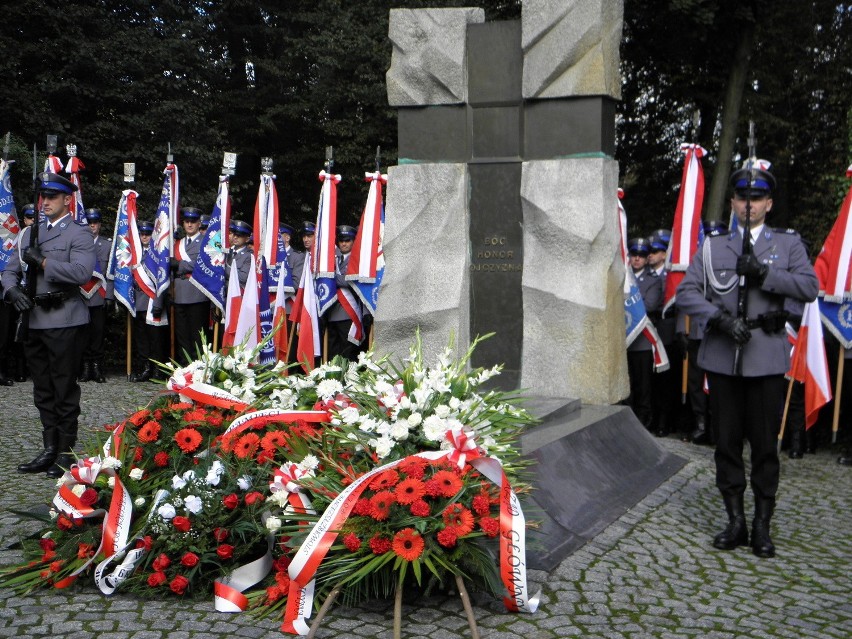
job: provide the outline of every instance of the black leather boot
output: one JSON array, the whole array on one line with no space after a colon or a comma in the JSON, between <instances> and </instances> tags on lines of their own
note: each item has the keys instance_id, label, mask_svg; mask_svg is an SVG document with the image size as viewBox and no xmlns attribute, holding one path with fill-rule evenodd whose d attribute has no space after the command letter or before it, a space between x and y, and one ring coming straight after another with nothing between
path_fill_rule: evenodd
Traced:
<instances>
[{"instance_id":1,"label":"black leather boot","mask_svg":"<svg viewBox=\"0 0 852 639\"><path fill-rule=\"evenodd\" d=\"M46 474L48 477L57 479L63 476L66 470L70 469L71 465L76 463L76 458L72 451L73 446L76 441L76 437L69 437L66 435L60 435L58 442L58 446L59 454L56 458L55 462L47 469Z\"/></svg>"},{"instance_id":2,"label":"black leather boot","mask_svg":"<svg viewBox=\"0 0 852 639\"><path fill-rule=\"evenodd\" d=\"M152 364L149 361L145 366L143 370L137 377L136 381L143 382L150 380L154 373Z\"/></svg>"},{"instance_id":3,"label":"black leather boot","mask_svg":"<svg viewBox=\"0 0 852 639\"><path fill-rule=\"evenodd\" d=\"M22 355L17 356L16 366L17 370L16 372L15 381L20 382L25 382L27 378L27 374L26 365L25 361Z\"/></svg>"},{"instance_id":4,"label":"black leather boot","mask_svg":"<svg viewBox=\"0 0 852 639\"><path fill-rule=\"evenodd\" d=\"M803 428L795 427L791 430L790 447L788 454L790 459L801 459L804 455L804 443L805 433L803 432Z\"/></svg>"},{"instance_id":5,"label":"black leather boot","mask_svg":"<svg viewBox=\"0 0 852 639\"><path fill-rule=\"evenodd\" d=\"M44 450L38 456L28 463L20 464L17 468L18 472L25 473L32 473L44 471L52 466L58 455L58 447L55 429L43 431Z\"/></svg>"},{"instance_id":6,"label":"black leather boot","mask_svg":"<svg viewBox=\"0 0 852 639\"><path fill-rule=\"evenodd\" d=\"M744 512L743 495L723 496L723 498L729 521L728 526L713 539L713 546L718 549L729 550L735 549L736 547L748 545L748 532L744 516Z\"/></svg>"},{"instance_id":7,"label":"black leather boot","mask_svg":"<svg viewBox=\"0 0 852 639\"><path fill-rule=\"evenodd\" d=\"M105 383L106 379L104 375L101 370L99 362L93 362L91 365L91 375L90 379L98 383Z\"/></svg>"},{"instance_id":8,"label":"black leather boot","mask_svg":"<svg viewBox=\"0 0 852 639\"><path fill-rule=\"evenodd\" d=\"M2 372L0 372L0 386L13 386L14 382L12 378L7 377L3 376Z\"/></svg>"},{"instance_id":9,"label":"black leather boot","mask_svg":"<svg viewBox=\"0 0 852 639\"><path fill-rule=\"evenodd\" d=\"M78 382L87 382L93 379L92 374L92 362L86 361L83 364L83 368L81 373L78 379Z\"/></svg>"},{"instance_id":10,"label":"black leather boot","mask_svg":"<svg viewBox=\"0 0 852 639\"><path fill-rule=\"evenodd\" d=\"M769 527L770 521L774 508L774 499L756 499L755 508L755 515L752 525L752 539L751 543L753 554L762 558L770 558L775 556L775 548L769 534Z\"/></svg>"},{"instance_id":11,"label":"black leather boot","mask_svg":"<svg viewBox=\"0 0 852 639\"><path fill-rule=\"evenodd\" d=\"M703 416L696 416L696 426L691 435L691 441L696 444L704 444L708 442L708 436L705 419Z\"/></svg>"}]
</instances>

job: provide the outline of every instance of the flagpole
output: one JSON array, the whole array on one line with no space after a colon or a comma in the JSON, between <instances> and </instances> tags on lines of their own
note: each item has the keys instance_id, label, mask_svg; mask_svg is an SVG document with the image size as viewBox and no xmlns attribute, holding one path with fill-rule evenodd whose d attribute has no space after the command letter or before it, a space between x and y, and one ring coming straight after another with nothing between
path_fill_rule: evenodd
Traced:
<instances>
[{"instance_id":1,"label":"flagpole","mask_svg":"<svg viewBox=\"0 0 852 639\"><path fill-rule=\"evenodd\" d=\"M832 443L835 445L839 426L839 419L841 400L842 382L844 371L844 349L841 343L839 350L839 354L837 372L837 376L834 401L835 399L832 427Z\"/></svg>"},{"instance_id":2,"label":"flagpole","mask_svg":"<svg viewBox=\"0 0 852 639\"><path fill-rule=\"evenodd\" d=\"M688 378L688 372L689 354L688 349L684 349L682 357L683 361L682 376L682 383L681 387L682 395L682 405L687 404ZM690 317L685 315L684 328L685 333L688 337L690 330Z\"/></svg>"},{"instance_id":3,"label":"flagpole","mask_svg":"<svg viewBox=\"0 0 852 639\"><path fill-rule=\"evenodd\" d=\"M126 370L127 380L131 382L132 370L132 325L130 312L128 310L126 322ZM124 163L123 168L124 182L128 184L131 189L135 182L135 163Z\"/></svg>"},{"instance_id":4,"label":"flagpole","mask_svg":"<svg viewBox=\"0 0 852 639\"><path fill-rule=\"evenodd\" d=\"M175 284L173 276L170 275L169 296L169 308L168 312L169 318L169 329L170 359L175 362L175 344L176 340L175 331L175 319L174 298ZM174 255L174 243L175 241L174 234L177 229L170 224L169 232L171 236L171 246L173 247L169 255L170 260ZM174 157L171 151L171 142L167 143L167 156L166 160L167 166L174 163ZM179 202L177 202L176 207L179 212ZM175 225L178 223L178 219L174 219ZM172 193L172 197L176 197L175 193ZM171 210L169 217L171 223Z\"/></svg>"},{"instance_id":5,"label":"flagpole","mask_svg":"<svg viewBox=\"0 0 852 639\"><path fill-rule=\"evenodd\" d=\"M780 428L777 440L777 450L780 455L788 414L794 382L794 378L791 376L789 380Z\"/></svg>"}]
</instances>

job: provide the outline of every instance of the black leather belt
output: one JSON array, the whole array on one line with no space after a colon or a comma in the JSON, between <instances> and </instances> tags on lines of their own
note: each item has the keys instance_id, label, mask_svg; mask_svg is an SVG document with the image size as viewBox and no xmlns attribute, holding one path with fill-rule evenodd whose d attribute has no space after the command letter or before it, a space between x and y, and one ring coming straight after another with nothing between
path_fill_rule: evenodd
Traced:
<instances>
[{"instance_id":1,"label":"black leather belt","mask_svg":"<svg viewBox=\"0 0 852 639\"><path fill-rule=\"evenodd\" d=\"M77 295L77 291L67 290L55 291L36 295L33 299L33 303L36 305L47 309L60 307L66 301Z\"/></svg>"}]
</instances>

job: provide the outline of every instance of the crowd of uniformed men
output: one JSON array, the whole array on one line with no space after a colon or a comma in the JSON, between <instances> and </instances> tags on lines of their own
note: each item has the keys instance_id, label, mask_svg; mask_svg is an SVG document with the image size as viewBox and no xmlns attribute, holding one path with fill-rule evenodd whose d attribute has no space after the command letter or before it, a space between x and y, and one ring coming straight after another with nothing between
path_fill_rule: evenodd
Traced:
<instances>
[{"instance_id":1,"label":"crowd of uniformed men","mask_svg":"<svg viewBox=\"0 0 852 639\"><path fill-rule=\"evenodd\" d=\"M704 240L677 290L677 312L662 316L666 253L672 234L665 229L628 242L629 261L649 314L674 368L655 375L651 342L641 334L628 348L629 403L644 426L660 437L673 433L697 443L715 442L716 479L728 516L728 526L712 540L716 548L730 550L747 544L758 557L772 557L776 552L768 532L779 481L779 460L776 448L791 352L784 325L800 320L803 304L817 298L818 281L800 237L793 231L770 228L764 221L771 209L775 178L766 168L741 169L733 174L731 206L740 227L729 232L724 225L706 225ZM0 370L0 384L10 385L31 375L43 429L44 449L35 459L18 467L21 472L41 472L57 478L71 464L71 448L76 441L81 381L103 382L104 326L115 305L109 280L101 292L87 298L80 292L100 266L109 262L112 241L100 235L102 216L96 208L87 210L88 229L73 222L68 206L76 186L58 174L42 173L40 188L44 217L36 245L29 242L35 213L31 204L23 210L18 256L8 262L1 279L5 304L0 312L0 352L8 368ZM154 299L150 312L156 321L172 306L175 360L185 363L194 357L202 338L218 320L207 297L189 282L201 245L206 217L195 207L181 209L181 232L170 267L174 278L173 294ZM133 325L133 381L147 381L156 375L153 362L169 360L171 329L146 322L147 296L137 291L137 313ZM279 243L293 272L294 283L299 281L317 229L307 221L298 230L282 223ZM226 282L236 267L242 290L249 276L252 227L235 218L229 223L229 252L226 259ZM348 341L351 319L342 309L332 309L324 315L329 358L338 354L355 360L361 347ZM795 392L789 419L789 457L798 459L816 443L805 435L801 387ZM356 230L343 225L337 229L337 284L346 287L345 273ZM22 346L11 339L16 313L29 318L29 331ZM751 534L745 524L744 493L749 482L755 498ZM144 250L149 250L154 223L144 219L137 224ZM745 250L742 234L747 214L750 221L751 249ZM751 466L748 480L743 459L744 441L749 443ZM36 275L35 292L22 281L30 272ZM677 366L687 366L685 393L681 387L683 377ZM743 317L740 289L749 311Z\"/></svg>"},{"instance_id":2,"label":"crowd of uniformed men","mask_svg":"<svg viewBox=\"0 0 852 639\"><path fill-rule=\"evenodd\" d=\"M46 472L58 478L71 462L70 451L76 441L81 389L78 382L106 383L104 360L107 319L117 313L112 281L101 277L102 286L87 294L95 276L106 271L112 250L112 239L101 235L102 213L96 208L86 209L87 227L76 223L68 207L77 186L56 173L40 173L39 192L44 219L40 223L36 242L31 246L30 237L36 209L31 203L21 209L18 248L3 270L0 289L5 304L0 304L0 385L9 386L31 377L34 385L34 398L42 423L44 450L32 461L18 466L19 472ZM176 231L175 256L170 262L174 286L151 302L151 316L156 321L169 313L172 323L153 324L146 319L150 299L134 280L136 313L131 322L132 350L132 382L145 382L157 376L156 362L168 362L171 357L183 365L194 359L205 337L212 344L213 324L222 320L221 313L190 280L209 218L194 207L181 208L180 229ZM241 295L249 275L253 228L236 217L229 222L229 247L225 263L226 287L233 268L237 269ZM343 356L353 360L368 346L369 330L360 344L350 343L348 335L352 319L333 305L321 318L328 336L326 357ZM316 230L313 222L305 222L297 229L283 222L279 227L279 247L285 254L297 287L305 264L305 251L311 250ZM345 274L357 229L343 224L337 228L337 287L349 286ZM137 224L143 250L148 252L155 223L141 218ZM35 273L36 287L29 290L26 280L29 273ZM363 311L364 328L370 327L372 317ZM20 318L24 317L28 330L20 332ZM295 349L291 347L290 361L295 362Z\"/></svg>"}]
</instances>

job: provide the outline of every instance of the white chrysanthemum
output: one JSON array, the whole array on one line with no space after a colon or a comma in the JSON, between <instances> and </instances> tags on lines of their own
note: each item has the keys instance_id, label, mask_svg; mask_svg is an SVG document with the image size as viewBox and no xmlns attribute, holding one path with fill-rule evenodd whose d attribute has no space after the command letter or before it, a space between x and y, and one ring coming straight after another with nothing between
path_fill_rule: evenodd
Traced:
<instances>
[{"instance_id":1,"label":"white chrysanthemum","mask_svg":"<svg viewBox=\"0 0 852 639\"><path fill-rule=\"evenodd\" d=\"M375 431L377 423L373 418L366 417L360 422L359 429L364 432L370 433Z\"/></svg>"},{"instance_id":2,"label":"white chrysanthemum","mask_svg":"<svg viewBox=\"0 0 852 639\"><path fill-rule=\"evenodd\" d=\"M198 514L203 508L203 503L200 497L193 495L188 495L184 501L184 505L187 510L188 511L193 514Z\"/></svg>"},{"instance_id":3,"label":"white chrysanthemum","mask_svg":"<svg viewBox=\"0 0 852 639\"><path fill-rule=\"evenodd\" d=\"M271 532L275 532L282 527L282 520L275 516L271 516L267 518L265 524L266 528Z\"/></svg>"},{"instance_id":4,"label":"white chrysanthemum","mask_svg":"<svg viewBox=\"0 0 852 639\"><path fill-rule=\"evenodd\" d=\"M375 452L379 459L382 459L389 455L394 446L394 440L386 436L384 436L375 441L374 448Z\"/></svg>"},{"instance_id":5,"label":"white chrysanthemum","mask_svg":"<svg viewBox=\"0 0 852 639\"><path fill-rule=\"evenodd\" d=\"M301 462L298 463L297 466L304 471L314 471L319 465L319 461L317 457L313 455L306 455Z\"/></svg>"},{"instance_id":6,"label":"white chrysanthemum","mask_svg":"<svg viewBox=\"0 0 852 639\"><path fill-rule=\"evenodd\" d=\"M398 441L407 439L409 434L409 429L406 421L398 421L393 424L390 433L391 437Z\"/></svg>"},{"instance_id":7,"label":"white chrysanthemum","mask_svg":"<svg viewBox=\"0 0 852 639\"><path fill-rule=\"evenodd\" d=\"M317 386L317 395L324 400L328 400L334 397L338 393L343 392L343 386L339 381L331 379L323 379Z\"/></svg>"},{"instance_id":8,"label":"white chrysanthemum","mask_svg":"<svg viewBox=\"0 0 852 639\"><path fill-rule=\"evenodd\" d=\"M440 418L436 415L431 415L426 418L423 423L423 433L427 440L432 441L439 441L443 439L447 430L448 430L446 421Z\"/></svg>"},{"instance_id":9,"label":"white chrysanthemum","mask_svg":"<svg viewBox=\"0 0 852 639\"><path fill-rule=\"evenodd\" d=\"M394 394L394 389L393 384L389 383L386 379L382 378L376 380L374 387L375 394L378 396L389 394Z\"/></svg>"},{"instance_id":10,"label":"white chrysanthemum","mask_svg":"<svg viewBox=\"0 0 852 639\"><path fill-rule=\"evenodd\" d=\"M417 427L422 423L423 419L421 413L414 412L408 416L407 421L408 425L412 427Z\"/></svg>"},{"instance_id":11,"label":"white chrysanthemum","mask_svg":"<svg viewBox=\"0 0 852 639\"><path fill-rule=\"evenodd\" d=\"M224 465L218 460L214 460L208 470L205 481L208 485L217 486L220 482L221 476L225 473Z\"/></svg>"},{"instance_id":12,"label":"white chrysanthemum","mask_svg":"<svg viewBox=\"0 0 852 639\"><path fill-rule=\"evenodd\" d=\"M74 486L73 486L71 490L71 491L75 496L80 497L86 489L86 486L82 484L78 484Z\"/></svg>"},{"instance_id":13,"label":"white chrysanthemum","mask_svg":"<svg viewBox=\"0 0 852 639\"><path fill-rule=\"evenodd\" d=\"M133 502L135 506L140 508L144 506L146 502L146 501L145 497L139 497L135 498Z\"/></svg>"},{"instance_id":14,"label":"white chrysanthemum","mask_svg":"<svg viewBox=\"0 0 852 639\"><path fill-rule=\"evenodd\" d=\"M107 456L102 463L102 468L109 469L117 469L121 468L121 461L115 457L111 456Z\"/></svg>"},{"instance_id":15,"label":"white chrysanthemum","mask_svg":"<svg viewBox=\"0 0 852 639\"><path fill-rule=\"evenodd\" d=\"M445 404L441 404L436 406L434 410L434 414L440 418L445 420L449 416L451 411L450 407Z\"/></svg>"},{"instance_id":16,"label":"white chrysanthemum","mask_svg":"<svg viewBox=\"0 0 852 639\"><path fill-rule=\"evenodd\" d=\"M144 475L144 469L136 467L132 469L129 473L129 478L136 480L141 480Z\"/></svg>"},{"instance_id":17,"label":"white chrysanthemum","mask_svg":"<svg viewBox=\"0 0 852 639\"><path fill-rule=\"evenodd\" d=\"M237 484L241 490L246 491L252 486L252 479L249 475L244 475L237 479Z\"/></svg>"},{"instance_id":18,"label":"white chrysanthemum","mask_svg":"<svg viewBox=\"0 0 852 639\"><path fill-rule=\"evenodd\" d=\"M157 514L163 519L169 520L174 518L176 516L176 512L175 508L172 504L166 503L157 508Z\"/></svg>"}]
</instances>

